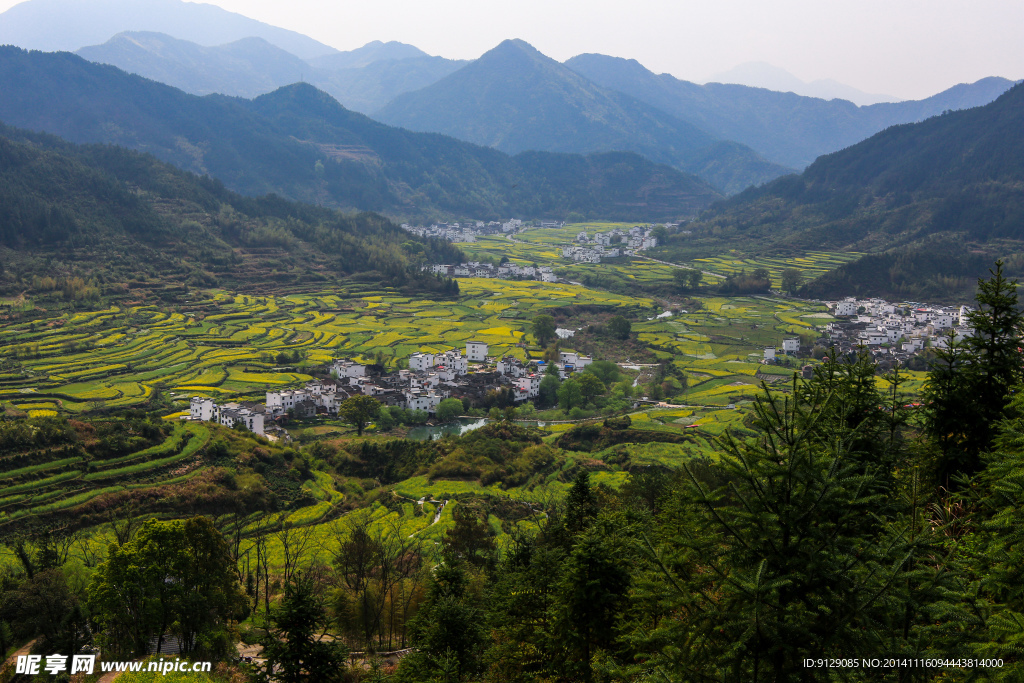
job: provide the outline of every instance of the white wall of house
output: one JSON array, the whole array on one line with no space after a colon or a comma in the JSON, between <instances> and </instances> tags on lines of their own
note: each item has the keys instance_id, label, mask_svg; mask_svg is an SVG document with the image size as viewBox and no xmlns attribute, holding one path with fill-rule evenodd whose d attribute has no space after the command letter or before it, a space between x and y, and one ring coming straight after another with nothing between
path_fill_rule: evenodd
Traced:
<instances>
[{"instance_id":1,"label":"white wall of house","mask_svg":"<svg viewBox=\"0 0 1024 683\"><path fill-rule=\"evenodd\" d=\"M486 360L488 349L488 345L485 343L477 341L471 341L467 343L466 350L466 356L469 362L482 362Z\"/></svg>"}]
</instances>

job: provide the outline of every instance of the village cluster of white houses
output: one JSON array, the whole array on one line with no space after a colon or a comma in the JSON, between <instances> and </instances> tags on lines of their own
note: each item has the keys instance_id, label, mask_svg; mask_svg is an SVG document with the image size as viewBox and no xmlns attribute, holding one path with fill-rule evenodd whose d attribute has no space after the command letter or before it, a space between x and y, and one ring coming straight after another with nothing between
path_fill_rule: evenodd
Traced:
<instances>
[{"instance_id":1,"label":"village cluster of white houses","mask_svg":"<svg viewBox=\"0 0 1024 683\"><path fill-rule=\"evenodd\" d=\"M585 230L577 234L576 243L561 248L563 257L579 262L598 263L604 258L613 258L621 256L631 256L641 251L656 247L658 243L657 237L651 235L653 226L634 226L628 230L616 229L605 232L597 232L591 239Z\"/></svg>"},{"instance_id":2,"label":"village cluster of white houses","mask_svg":"<svg viewBox=\"0 0 1024 683\"><path fill-rule=\"evenodd\" d=\"M826 302L836 319L827 325L824 338L814 343L828 347L835 347L843 353L863 347L879 358L890 357L895 360L904 361L927 348L943 348L948 344L950 333L957 342L974 333L967 316L971 310L968 306L949 307L910 303L896 304L880 299L857 299L851 297L840 301ZM783 339L782 353L798 354L801 350L799 337ZM766 347L764 353L765 362L774 359L778 348Z\"/></svg>"},{"instance_id":3,"label":"village cluster of white houses","mask_svg":"<svg viewBox=\"0 0 1024 683\"><path fill-rule=\"evenodd\" d=\"M478 402L489 392L508 387L516 403L539 397L540 383L548 367L544 361L525 362L508 355L494 362L488 355L488 344L479 340L466 343L465 355L457 349L437 353L420 352L410 355L407 369L387 373L379 366L362 364L349 359L337 359L330 367L330 379L313 380L300 389L268 391L264 404L247 402L219 405L210 398L192 397L188 419L215 422L233 428L240 423L255 434L264 434L271 421L285 416L312 417L320 413L337 414L341 403L355 394L371 395L385 405L433 414L442 400L452 397ZM593 362L593 358L572 352L561 352L555 367L563 380Z\"/></svg>"},{"instance_id":4,"label":"village cluster of white houses","mask_svg":"<svg viewBox=\"0 0 1024 683\"><path fill-rule=\"evenodd\" d=\"M522 229L523 221L519 219L511 219L507 221L493 221L489 222L475 221L444 223L435 223L428 226L413 226L403 222L401 228L420 237L431 237L446 240L452 242L475 242L478 236L490 234L514 233Z\"/></svg>"},{"instance_id":5,"label":"village cluster of white houses","mask_svg":"<svg viewBox=\"0 0 1024 683\"><path fill-rule=\"evenodd\" d=\"M830 341L841 347L849 346L886 347L889 353L899 356L912 355L929 347L941 348L947 345L950 335L958 341L973 334L968 315L971 310L968 306L953 307L933 306L921 304L894 304L881 299L860 300L850 298L829 303L834 315L842 320L830 323L827 330Z\"/></svg>"},{"instance_id":6,"label":"village cluster of white houses","mask_svg":"<svg viewBox=\"0 0 1024 683\"><path fill-rule=\"evenodd\" d=\"M456 265L435 264L422 266L422 270L428 270L432 273L456 278L463 277L493 278L504 279L522 279L538 280L546 282L556 282L560 279L555 275L551 267L522 266L514 263L503 264L496 266L490 263L483 262L469 262Z\"/></svg>"}]
</instances>

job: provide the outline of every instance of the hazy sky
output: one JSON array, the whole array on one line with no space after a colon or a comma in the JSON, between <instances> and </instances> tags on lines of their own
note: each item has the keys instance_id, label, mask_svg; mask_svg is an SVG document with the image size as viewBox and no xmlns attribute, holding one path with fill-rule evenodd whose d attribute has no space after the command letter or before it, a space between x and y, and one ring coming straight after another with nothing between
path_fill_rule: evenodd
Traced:
<instances>
[{"instance_id":1,"label":"hazy sky","mask_svg":"<svg viewBox=\"0 0 1024 683\"><path fill-rule=\"evenodd\" d=\"M213 4L265 22L295 30L340 49L352 49L374 39L408 42L430 53L452 58L474 58L506 38L522 38L560 62L579 53L595 52L636 59L654 71L698 81L747 61L765 61L786 69L805 81L829 77L867 91L915 99L933 94L957 83L974 81L985 76L1024 77L1024 0L702 0L339 0L211 0ZM0 11L16 4L16 0L0 0Z\"/></svg>"}]
</instances>

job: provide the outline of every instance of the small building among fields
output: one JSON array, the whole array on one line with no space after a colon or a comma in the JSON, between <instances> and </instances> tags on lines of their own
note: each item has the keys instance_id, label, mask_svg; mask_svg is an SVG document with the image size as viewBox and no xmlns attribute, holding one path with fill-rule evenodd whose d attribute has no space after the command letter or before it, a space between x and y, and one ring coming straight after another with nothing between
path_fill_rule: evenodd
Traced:
<instances>
[{"instance_id":1,"label":"small building among fields","mask_svg":"<svg viewBox=\"0 0 1024 683\"><path fill-rule=\"evenodd\" d=\"M467 342L466 351L466 355L469 362L482 362L486 361L488 350L488 344L478 341Z\"/></svg>"}]
</instances>

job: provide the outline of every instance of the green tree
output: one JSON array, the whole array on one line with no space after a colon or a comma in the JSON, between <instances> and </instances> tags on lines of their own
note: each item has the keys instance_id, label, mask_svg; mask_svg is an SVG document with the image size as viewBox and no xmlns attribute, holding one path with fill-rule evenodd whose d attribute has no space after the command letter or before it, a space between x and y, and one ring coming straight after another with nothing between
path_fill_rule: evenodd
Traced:
<instances>
[{"instance_id":1,"label":"green tree","mask_svg":"<svg viewBox=\"0 0 1024 683\"><path fill-rule=\"evenodd\" d=\"M1017 282L1005 279L1002 261L997 261L989 279L978 280L977 309L967 316L974 332L958 346L951 337L946 349L935 349L936 360L924 392L927 431L941 450L936 472L939 482L948 487L956 474L973 474L981 470L981 454L990 449L996 434L996 425L1003 418L1011 389L1021 381L1021 329L1024 317L1017 307Z\"/></svg>"},{"instance_id":2,"label":"green tree","mask_svg":"<svg viewBox=\"0 0 1024 683\"><path fill-rule=\"evenodd\" d=\"M673 277L677 286L681 291L686 292L698 289L703 278L703 274L700 270L682 269L677 269L673 271Z\"/></svg>"},{"instance_id":3,"label":"green tree","mask_svg":"<svg viewBox=\"0 0 1024 683\"><path fill-rule=\"evenodd\" d=\"M10 601L17 611L17 628L21 636L31 638L37 636L41 638L41 646L51 652L62 652L67 648L74 647L74 652L84 642L86 631L84 619L76 620L70 619L76 609L80 610L77 599L68 587L64 573L58 569L45 569L28 578L20 585Z\"/></svg>"},{"instance_id":4,"label":"green tree","mask_svg":"<svg viewBox=\"0 0 1024 683\"><path fill-rule=\"evenodd\" d=\"M553 341L556 337L556 324L553 317L545 314L535 316L532 323L532 328L533 334L539 346L545 347Z\"/></svg>"},{"instance_id":5,"label":"green tree","mask_svg":"<svg viewBox=\"0 0 1024 683\"><path fill-rule=\"evenodd\" d=\"M585 402L593 402L594 399L604 394L607 389L604 383L594 374L585 372L579 374L575 380L578 383L580 392Z\"/></svg>"},{"instance_id":6,"label":"green tree","mask_svg":"<svg viewBox=\"0 0 1024 683\"><path fill-rule=\"evenodd\" d=\"M1019 654L1024 650L1024 484L1024 394L1018 393L1008 408L1009 416L999 424L995 453L986 456L986 467L973 479L966 502L978 510L971 520L962 520L979 531L971 538L972 545L981 549L977 574L981 579L981 592L991 612L986 622L986 636L976 645L978 657L1004 657L1012 651L1019 667ZM1017 673L1007 673L995 680L1013 680ZM951 508L955 510L959 501L953 501Z\"/></svg>"},{"instance_id":7,"label":"green tree","mask_svg":"<svg viewBox=\"0 0 1024 683\"><path fill-rule=\"evenodd\" d=\"M599 649L613 649L616 639L616 624L625 604L630 578L625 544L619 541L616 528L601 528L595 526L581 532L563 566L557 592L558 598L555 608L555 630L568 651L566 666L570 675L586 681L592 680L592 656Z\"/></svg>"},{"instance_id":8,"label":"green tree","mask_svg":"<svg viewBox=\"0 0 1024 683\"><path fill-rule=\"evenodd\" d=\"M347 650L341 643L333 639L327 640L321 639L328 625L327 612L311 580L299 574L288 583L281 605L274 611L263 652L267 662L258 675L259 681L279 681L283 683L306 683L339 681L343 680Z\"/></svg>"},{"instance_id":9,"label":"green tree","mask_svg":"<svg viewBox=\"0 0 1024 683\"><path fill-rule=\"evenodd\" d=\"M410 627L413 645L421 651L403 660L401 673L408 672L406 680L434 680L439 673L442 680L460 681L480 671L481 665L480 655L486 634L482 626L484 614L476 597L470 593L468 576L463 561L448 553L433 572L424 602L414 618Z\"/></svg>"},{"instance_id":10,"label":"green tree","mask_svg":"<svg viewBox=\"0 0 1024 683\"><path fill-rule=\"evenodd\" d=\"M125 654L145 654L150 639L172 633L178 637L184 655L194 652L220 656L231 646L225 625L227 620L241 616L245 603L227 543L210 520L203 516L190 519L170 521L148 520L132 540L120 546L111 545L107 560L99 565L89 588L90 604L93 617L102 627L105 644L113 651Z\"/></svg>"},{"instance_id":11,"label":"green tree","mask_svg":"<svg viewBox=\"0 0 1024 683\"><path fill-rule=\"evenodd\" d=\"M566 498L564 524L569 533L575 535L587 528L598 512L597 501L590 484L589 472L582 468L577 474Z\"/></svg>"},{"instance_id":12,"label":"green tree","mask_svg":"<svg viewBox=\"0 0 1024 683\"><path fill-rule=\"evenodd\" d=\"M449 553L470 564L481 566L493 561L496 548L493 533L487 523L487 512L474 505L461 503L454 506L452 514L454 524L445 534L442 541Z\"/></svg>"},{"instance_id":13,"label":"green tree","mask_svg":"<svg viewBox=\"0 0 1024 683\"><path fill-rule=\"evenodd\" d=\"M437 419L443 422L451 422L463 414L463 404L461 400L456 398L449 398L441 401L436 410L436 415Z\"/></svg>"},{"instance_id":14,"label":"green tree","mask_svg":"<svg viewBox=\"0 0 1024 683\"><path fill-rule=\"evenodd\" d=\"M585 373L595 375L600 381L606 385L610 385L621 380L621 373L618 367L614 362L605 360L597 360L588 365L584 370Z\"/></svg>"},{"instance_id":15,"label":"green tree","mask_svg":"<svg viewBox=\"0 0 1024 683\"><path fill-rule=\"evenodd\" d=\"M690 270L688 273L688 281L689 289L696 290L699 288L703 278L703 272L699 270Z\"/></svg>"},{"instance_id":16,"label":"green tree","mask_svg":"<svg viewBox=\"0 0 1024 683\"><path fill-rule=\"evenodd\" d=\"M936 535L918 510L907 518L892 514L884 524L875 514L889 503L882 492L891 473L855 450L858 433L845 420L846 393L829 388L820 376L804 387L795 380L792 396L764 393L753 406L757 439L737 440L728 435L720 442L721 462L713 479L700 463L684 463L684 479L666 502L666 513L660 520L657 543L648 540L648 557L659 578L640 599L664 601L653 618L660 621L643 639L652 656L644 665L659 667L670 680L720 680L773 681L807 680L802 659L841 656L853 651L920 652L929 646L926 634L964 616L928 607L939 603L945 559Z\"/></svg>"},{"instance_id":17,"label":"green tree","mask_svg":"<svg viewBox=\"0 0 1024 683\"><path fill-rule=\"evenodd\" d=\"M793 268L788 268L783 270L781 277L781 286L783 291L793 293L797 290L802 280L802 273L799 269Z\"/></svg>"},{"instance_id":18,"label":"green tree","mask_svg":"<svg viewBox=\"0 0 1024 683\"><path fill-rule=\"evenodd\" d=\"M622 316L614 316L608 321L607 326L608 331L614 338L622 340L628 339L631 333L631 324L627 319Z\"/></svg>"},{"instance_id":19,"label":"green tree","mask_svg":"<svg viewBox=\"0 0 1024 683\"><path fill-rule=\"evenodd\" d=\"M382 404L376 399L366 395L358 394L343 401L338 408L338 414L340 418L356 427L358 436L361 436L365 428L379 413Z\"/></svg>"},{"instance_id":20,"label":"green tree","mask_svg":"<svg viewBox=\"0 0 1024 683\"><path fill-rule=\"evenodd\" d=\"M584 402L583 395L579 384L574 378L570 378L561 383L557 391L557 395L559 407L564 411L568 412L574 407L582 406Z\"/></svg>"},{"instance_id":21,"label":"green tree","mask_svg":"<svg viewBox=\"0 0 1024 683\"><path fill-rule=\"evenodd\" d=\"M561 381L557 374L547 373L541 381L539 389L539 401L543 407L549 407L557 405L559 399L558 394L561 385Z\"/></svg>"},{"instance_id":22,"label":"green tree","mask_svg":"<svg viewBox=\"0 0 1024 683\"><path fill-rule=\"evenodd\" d=\"M398 421L395 417L391 409L383 406L379 411L376 421L377 427L382 431L388 431L394 428Z\"/></svg>"}]
</instances>

